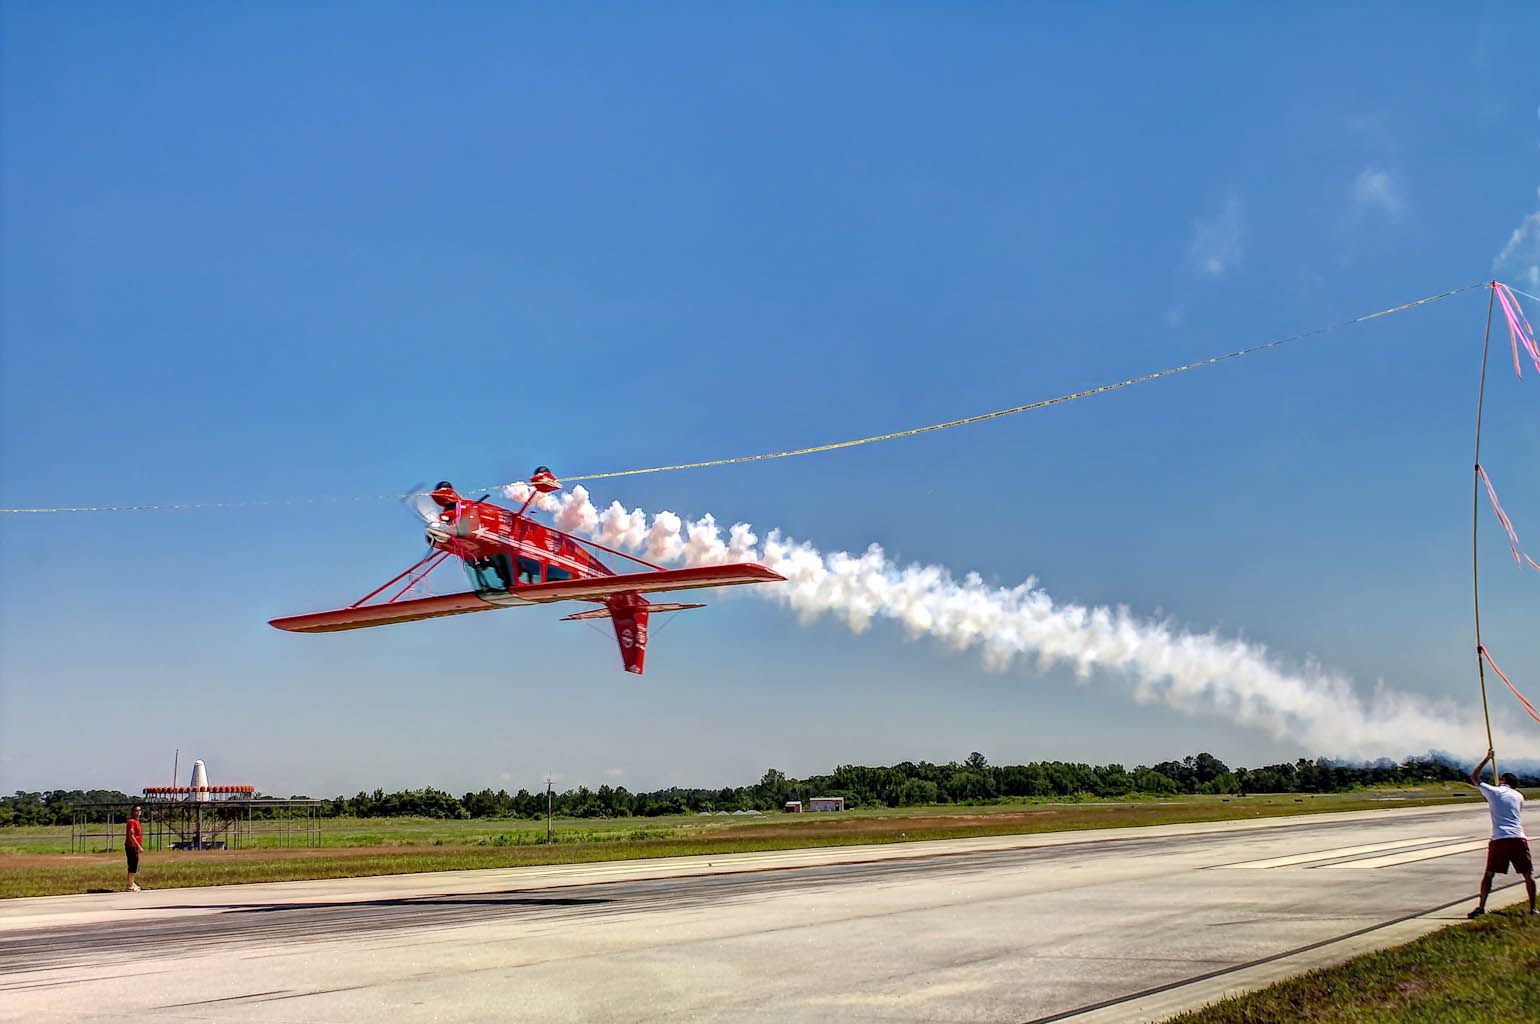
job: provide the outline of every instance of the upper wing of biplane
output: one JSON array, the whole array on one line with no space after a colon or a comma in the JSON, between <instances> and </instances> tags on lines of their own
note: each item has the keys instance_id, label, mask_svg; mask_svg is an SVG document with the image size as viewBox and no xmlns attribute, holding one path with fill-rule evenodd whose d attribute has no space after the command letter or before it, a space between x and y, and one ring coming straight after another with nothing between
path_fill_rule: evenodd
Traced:
<instances>
[{"instance_id":1,"label":"upper wing of biplane","mask_svg":"<svg viewBox=\"0 0 1540 1024\"><path fill-rule=\"evenodd\" d=\"M354 629L531 604L542 604L568 600L602 601L614 594L654 592L717 587L785 580L780 574L753 562L675 569L523 585L509 591L470 592L359 606L271 620L271 626L289 631L313 633Z\"/></svg>"}]
</instances>

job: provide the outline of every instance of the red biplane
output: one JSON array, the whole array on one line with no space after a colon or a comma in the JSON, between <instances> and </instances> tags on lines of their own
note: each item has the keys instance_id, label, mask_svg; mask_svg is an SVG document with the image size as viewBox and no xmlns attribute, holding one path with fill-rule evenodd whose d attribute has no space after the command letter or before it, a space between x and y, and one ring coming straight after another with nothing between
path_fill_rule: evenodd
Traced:
<instances>
[{"instance_id":1,"label":"red biplane","mask_svg":"<svg viewBox=\"0 0 1540 1024\"><path fill-rule=\"evenodd\" d=\"M671 570L535 521L528 510L538 495L554 493L562 486L546 467L539 467L530 480L531 493L517 513L486 501L463 499L448 482L441 482L428 496L417 495L430 549L420 561L346 608L271 620L270 625L287 631L317 633L377 626L501 608L568 601L586 601L600 606L564 617L563 621L611 618L626 672L643 673L650 614L700 608L703 604L651 603L644 594L777 581L785 578L763 566L746 562ZM440 596L406 597L437 567L452 556L461 559L473 590ZM646 571L617 574L598 559L597 550L644 565ZM398 583L402 585L384 600L375 600Z\"/></svg>"}]
</instances>

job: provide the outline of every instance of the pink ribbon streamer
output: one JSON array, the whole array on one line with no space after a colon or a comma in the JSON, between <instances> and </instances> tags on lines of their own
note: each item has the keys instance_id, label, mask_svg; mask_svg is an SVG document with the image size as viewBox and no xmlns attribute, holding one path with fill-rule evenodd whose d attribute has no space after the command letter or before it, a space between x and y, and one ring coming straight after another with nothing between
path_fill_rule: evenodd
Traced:
<instances>
[{"instance_id":1,"label":"pink ribbon streamer","mask_svg":"<svg viewBox=\"0 0 1540 1024\"><path fill-rule=\"evenodd\" d=\"M1513 684L1491 656L1485 646L1480 646L1478 650L1480 654L1493 669L1518 699L1532 718L1540 723L1540 714L1535 707Z\"/></svg>"},{"instance_id":2,"label":"pink ribbon streamer","mask_svg":"<svg viewBox=\"0 0 1540 1024\"><path fill-rule=\"evenodd\" d=\"M1518 347L1523 346L1536 366L1537 372L1540 372L1540 348L1537 344L1533 329L1527 320L1517 299L1506 285L1494 281L1491 286L1502 308L1509 330L1516 375L1522 379Z\"/></svg>"},{"instance_id":3,"label":"pink ribbon streamer","mask_svg":"<svg viewBox=\"0 0 1540 1024\"><path fill-rule=\"evenodd\" d=\"M1484 468L1477 464L1476 469L1484 484L1494 511L1508 537L1515 562L1520 565L1526 563L1536 571L1540 571L1540 566L1522 550L1519 539L1510 519L1501 506L1492 483Z\"/></svg>"}]
</instances>

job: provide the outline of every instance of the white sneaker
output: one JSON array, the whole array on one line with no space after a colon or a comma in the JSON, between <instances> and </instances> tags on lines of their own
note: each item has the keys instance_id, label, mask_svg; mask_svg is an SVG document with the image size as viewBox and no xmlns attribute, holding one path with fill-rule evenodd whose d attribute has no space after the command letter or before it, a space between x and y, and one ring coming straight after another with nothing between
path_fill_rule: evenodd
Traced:
<instances>
[{"instance_id":1,"label":"white sneaker","mask_svg":"<svg viewBox=\"0 0 1540 1024\"><path fill-rule=\"evenodd\" d=\"M131 884L127 891L132 892L141 892L141 887L137 884Z\"/></svg>"}]
</instances>

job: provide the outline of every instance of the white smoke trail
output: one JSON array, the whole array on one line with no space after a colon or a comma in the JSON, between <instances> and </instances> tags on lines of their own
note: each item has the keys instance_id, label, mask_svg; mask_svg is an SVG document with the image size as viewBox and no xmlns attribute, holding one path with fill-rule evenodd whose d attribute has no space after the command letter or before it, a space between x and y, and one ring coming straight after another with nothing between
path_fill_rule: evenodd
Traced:
<instances>
[{"instance_id":1,"label":"white smoke trail","mask_svg":"<svg viewBox=\"0 0 1540 1024\"><path fill-rule=\"evenodd\" d=\"M747 524L733 524L724 540L712 515L688 522L668 510L651 517L615 502L600 512L581 485L561 497L540 496L537 506L554 514L556 526L656 561L701 565L740 561L759 562L788 578L786 583L749 588L792 607L806 623L826 613L844 621L854 633L864 632L877 617L896 621L910 637L932 636L954 650L978 649L987 668L1002 670L1024 657L1040 672L1065 663L1083 680L1096 671L1129 683L1137 701L1161 702L1190 714L1209 713L1342 757L1398 756L1435 750L1463 751L1479 745L1485 734L1479 718L1445 701L1429 701L1378 685L1365 701L1348 680L1309 662L1292 671L1275 663L1262 645L1209 633L1194 633L1134 615L1126 608L1056 603L1031 577L1016 587L989 587L976 572L957 579L941 566L897 565L875 544L860 554L824 553L772 530L762 544ZM1534 736L1503 732L1498 746L1527 756L1536 752ZM510 486L508 495L521 503L528 494L527 485Z\"/></svg>"}]
</instances>

